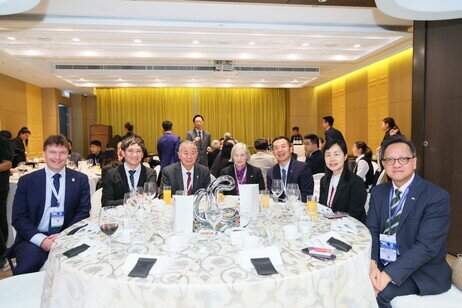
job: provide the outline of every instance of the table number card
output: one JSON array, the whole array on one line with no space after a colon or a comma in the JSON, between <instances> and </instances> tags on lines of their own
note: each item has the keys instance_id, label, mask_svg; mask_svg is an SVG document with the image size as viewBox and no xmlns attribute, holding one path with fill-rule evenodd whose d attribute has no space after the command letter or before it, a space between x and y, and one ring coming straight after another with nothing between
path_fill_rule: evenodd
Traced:
<instances>
[{"instance_id":1,"label":"table number card","mask_svg":"<svg viewBox=\"0 0 462 308\"><path fill-rule=\"evenodd\" d=\"M173 196L174 200L174 233L192 233L193 229L193 210L194 196L182 196L177 195Z\"/></svg>"},{"instance_id":2,"label":"table number card","mask_svg":"<svg viewBox=\"0 0 462 308\"><path fill-rule=\"evenodd\" d=\"M240 212L245 213L250 213L253 220L257 219L259 207L259 188L258 184L244 184L239 186L240 200Z\"/></svg>"}]
</instances>

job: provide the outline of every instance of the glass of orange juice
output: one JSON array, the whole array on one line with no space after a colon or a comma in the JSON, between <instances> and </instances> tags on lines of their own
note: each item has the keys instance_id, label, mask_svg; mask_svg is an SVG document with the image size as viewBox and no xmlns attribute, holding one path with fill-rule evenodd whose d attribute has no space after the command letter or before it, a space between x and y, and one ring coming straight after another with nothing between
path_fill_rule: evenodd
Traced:
<instances>
[{"instance_id":1,"label":"glass of orange juice","mask_svg":"<svg viewBox=\"0 0 462 308\"><path fill-rule=\"evenodd\" d=\"M163 186L163 198L166 205L170 205L172 204L172 200L171 196L172 196L171 190L171 186Z\"/></svg>"},{"instance_id":2,"label":"glass of orange juice","mask_svg":"<svg viewBox=\"0 0 462 308\"><path fill-rule=\"evenodd\" d=\"M270 200L269 191L267 190L262 190L260 191L261 197L261 207L265 209L270 207Z\"/></svg>"},{"instance_id":3,"label":"glass of orange juice","mask_svg":"<svg viewBox=\"0 0 462 308\"><path fill-rule=\"evenodd\" d=\"M307 206L306 204L307 210L307 215L310 216L311 220L317 220L318 218L317 207L317 203L315 197L312 195L308 195L307 198Z\"/></svg>"}]
</instances>

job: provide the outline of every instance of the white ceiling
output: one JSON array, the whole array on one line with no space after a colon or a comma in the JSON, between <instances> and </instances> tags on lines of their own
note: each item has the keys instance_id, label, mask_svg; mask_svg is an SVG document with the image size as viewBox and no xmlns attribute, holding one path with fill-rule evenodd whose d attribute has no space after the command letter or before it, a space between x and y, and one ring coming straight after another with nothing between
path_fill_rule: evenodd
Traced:
<instances>
[{"instance_id":1,"label":"white ceiling","mask_svg":"<svg viewBox=\"0 0 462 308\"><path fill-rule=\"evenodd\" d=\"M387 17L375 8L326 7L310 6L179 1L119 0L49 0L24 13L0 17L0 72L42 87L53 87L86 93L90 93L93 87L143 87L152 86L183 87L302 87L306 85L317 85L407 48L411 46L412 33L405 31L413 22ZM184 70L154 70L151 66L213 66L213 60L233 60L236 67L285 67L285 71L246 71L224 72ZM114 65L139 66L138 69L56 69L56 65ZM321 73L291 71L287 68L319 68Z\"/></svg>"}]
</instances>

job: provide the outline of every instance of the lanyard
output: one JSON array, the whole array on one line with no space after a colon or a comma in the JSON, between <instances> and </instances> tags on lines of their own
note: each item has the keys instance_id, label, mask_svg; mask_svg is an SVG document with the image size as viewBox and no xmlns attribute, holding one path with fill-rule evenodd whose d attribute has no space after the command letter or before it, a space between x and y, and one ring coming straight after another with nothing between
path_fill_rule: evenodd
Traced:
<instances>
[{"instance_id":1,"label":"lanyard","mask_svg":"<svg viewBox=\"0 0 462 308\"><path fill-rule=\"evenodd\" d=\"M390 223L394 220L396 216L402 212L405 200L409 191L410 186L408 186L399 202L397 206L397 209L392 217L391 212L391 204L394 194L394 190L392 185L389 200L389 219Z\"/></svg>"},{"instance_id":2,"label":"lanyard","mask_svg":"<svg viewBox=\"0 0 462 308\"><path fill-rule=\"evenodd\" d=\"M58 207L60 207L60 203L62 194L62 190L64 190L65 189L60 189L59 193L56 190L53 183L51 181L49 177L47 177L47 180L50 187L51 187L52 193L55 197L58 202ZM64 176L63 178L62 176L59 182L60 184L60 188L61 188L61 180L64 180Z\"/></svg>"},{"instance_id":3,"label":"lanyard","mask_svg":"<svg viewBox=\"0 0 462 308\"><path fill-rule=\"evenodd\" d=\"M234 166L236 178L238 182L238 185L242 185L244 182L246 178L247 168L247 166L244 167L245 169L242 177L241 180L239 179L236 166Z\"/></svg>"}]
</instances>

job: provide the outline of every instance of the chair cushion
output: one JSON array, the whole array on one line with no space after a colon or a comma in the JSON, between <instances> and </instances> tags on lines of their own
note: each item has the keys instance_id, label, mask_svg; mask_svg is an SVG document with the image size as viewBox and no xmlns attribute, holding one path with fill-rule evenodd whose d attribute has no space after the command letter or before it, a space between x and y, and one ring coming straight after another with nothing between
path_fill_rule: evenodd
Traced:
<instances>
[{"instance_id":1,"label":"chair cushion","mask_svg":"<svg viewBox=\"0 0 462 308\"><path fill-rule=\"evenodd\" d=\"M452 308L461 307L462 299L462 292L453 285L447 292L441 294L435 295L420 296L416 295L412 295L402 296L394 298L391 302L392 307L397 308L407 308L411 307L426 308Z\"/></svg>"}]
</instances>

